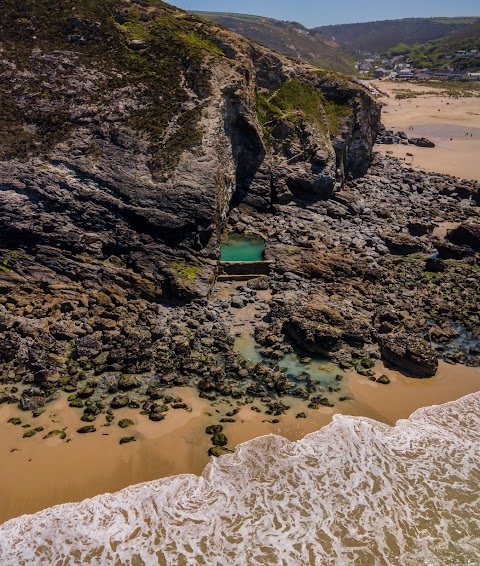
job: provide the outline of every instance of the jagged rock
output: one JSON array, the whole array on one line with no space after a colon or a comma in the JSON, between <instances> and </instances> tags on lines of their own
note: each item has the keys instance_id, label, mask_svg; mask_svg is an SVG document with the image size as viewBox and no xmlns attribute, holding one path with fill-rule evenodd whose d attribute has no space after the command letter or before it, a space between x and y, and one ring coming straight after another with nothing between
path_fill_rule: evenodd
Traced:
<instances>
[{"instance_id":1,"label":"jagged rock","mask_svg":"<svg viewBox=\"0 0 480 566\"><path fill-rule=\"evenodd\" d=\"M367 322L358 317L352 312L347 316L321 300L311 302L299 308L293 305L287 307L289 312L288 321L285 328L289 335L299 346L308 351L330 357L334 353L346 345L355 346L362 346L366 343L371 341L371 327Z\"/></svg>"},{"instance_id":2,"label":"jagged rock","mask_svg":"<svg viewBox=\"0 0 480 566\"><path fill-rule=\"evenodd\" d=\"M436 374L438 367L438 359L430 344L420 335L406 334L389 334L380 337L380 347L382 358L388 363L392 364L413 377L431 377Z\"/></svg>"}]
</instances>

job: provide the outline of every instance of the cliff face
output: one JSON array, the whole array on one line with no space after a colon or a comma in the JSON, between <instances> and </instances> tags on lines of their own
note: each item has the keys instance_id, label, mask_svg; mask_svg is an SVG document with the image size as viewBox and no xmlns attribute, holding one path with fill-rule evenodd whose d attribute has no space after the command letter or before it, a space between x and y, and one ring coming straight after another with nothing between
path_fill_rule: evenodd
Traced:
<instances>
[{"instance_id":1,"label":"cliff face","mask_svg":"<svg viewBox=\"0 0 480 566\"><path fill-rule=\"evenodd\" d=\"M230 208L241 202L258 210L274 210L277 203L328 198L343 179L363 175L370 164L372 146L379 124L379 108L365 90L344 78L298 64L215 25L200 21L159 1L110 0L93 5L86 0L26 0L20 4L7 0L0 14L0 123L4 133L0 140L0 230L5 291L28 280L46 286L59 279L97 291L108 289L131 299L144 298L153 301L187 300L208 293L215 276L220 234Z\"/></svg>"}]
</instances>

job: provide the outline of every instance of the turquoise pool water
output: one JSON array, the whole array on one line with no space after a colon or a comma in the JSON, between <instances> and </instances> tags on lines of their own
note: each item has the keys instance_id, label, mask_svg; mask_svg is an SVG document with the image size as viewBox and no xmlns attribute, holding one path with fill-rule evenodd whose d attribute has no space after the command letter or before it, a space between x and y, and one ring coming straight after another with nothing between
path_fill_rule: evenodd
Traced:
<instances>
[{"instance_id":1,"label":"turquoise pool water","mask_svg":"<svg viewBox=\"0 0 480 566\"><path fill-rule=\"evenodd\" d=\"M252 262L264 260L265 242L260 236L231 235L221 243L221 261L232 262L238 261L241 262Z\"/></svg>"}]
</instances>

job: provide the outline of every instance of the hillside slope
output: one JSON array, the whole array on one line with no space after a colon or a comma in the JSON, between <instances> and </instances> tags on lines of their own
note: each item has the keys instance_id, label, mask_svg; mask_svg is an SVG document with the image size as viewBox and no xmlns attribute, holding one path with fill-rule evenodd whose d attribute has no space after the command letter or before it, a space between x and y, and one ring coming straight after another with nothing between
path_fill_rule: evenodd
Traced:
<instances>
[{"instance_id":1,"label":"hillside slope","mask_svg":"<svg viewBox=\"0 0 480 566\"><path fill-rule=\"evenodd\" d=\"M334 37L339 44L353 49L375 53L383 52L401 43L410 44L423 43L443 37L449 33L464 28L473 22L475 18L411 18L399 20L390 20L350 24L334 25L318 27L314 29L327 37Z\"/></svg>"},{"instance_id":2,"label":"hillside slope","mask_svg":"<svg viewBox=\"0 0 480 566\"><path fill-rule=\"evenodd\" d=\"M218 23L231 30L270 48L280 53L306 61L323 68L339 72L350 74L354 73L354 62L350 55L335 42L319 33L308 29L298 22L286 22L264 17L239 14L204 12L195 12L199 16Z\"/></svg>"},{"instance_id":3,"label":"hillside slope","mask_svg":"<svg viewBox=\"0 0 480 566\"><path fill-rule=\"evenodd\" d=\"M417 67L430 68L453 68L456 70L464 70L477 71L480 67L480 58L467 56L451 58L458 51L467 51L480 49L480 18L473 23L461 29L451 33L439 40L429 42L425 44L417 45L407 48L403 46L402 52L411 59Z\"/></svg>"}]
</instances>

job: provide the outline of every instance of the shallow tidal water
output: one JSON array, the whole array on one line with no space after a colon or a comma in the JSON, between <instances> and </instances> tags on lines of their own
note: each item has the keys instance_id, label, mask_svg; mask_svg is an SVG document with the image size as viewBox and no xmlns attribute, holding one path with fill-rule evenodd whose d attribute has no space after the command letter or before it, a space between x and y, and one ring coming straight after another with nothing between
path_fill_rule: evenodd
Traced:
<instances>
[{"instance_id":1,"label":"shallow tidal water","mask_svg":"<svg viewBox=\"0 0 480 566\"><path fill-rule=\"evenodd\" d=\"M113 494L105 494L77 504L59 505L36 514L11 520L0 527L0 564L96 564L137 565L170 564L241 565L250 564L293 565L312 564L399 565L478 564L480 550L480 393L474 393L457 401L416 411L409 419L400 421L393 427L362 417L335 415L331 424L295 443L276 435L264 436L240 445L234 455L213 459L201 476L181 475L133 486Z\"/></svg>"}]
</instances>

